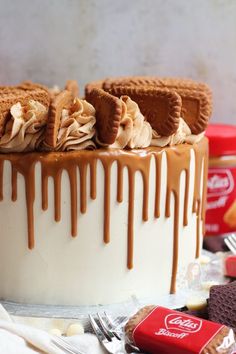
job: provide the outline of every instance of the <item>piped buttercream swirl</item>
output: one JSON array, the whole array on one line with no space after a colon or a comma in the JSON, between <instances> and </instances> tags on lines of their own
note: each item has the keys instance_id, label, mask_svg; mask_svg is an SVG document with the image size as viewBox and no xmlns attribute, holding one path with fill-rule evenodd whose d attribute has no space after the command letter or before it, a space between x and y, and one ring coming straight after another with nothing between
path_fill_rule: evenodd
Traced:
<instances>
[{"instance_id":1,"label":"piped buttercream swirl","mask_svg":"<svg viewBox=\"0 0 236 354\"><path fill-rule=\"evenodd\" d=\"M85 100L81 100L78 98L76 98L73 103L72 107L69 109L62 109L61 124L58 133L56 151L65 151L87 149L93 149L96 147L92 139L95 134L95 130L94 126L96 121L95 116L95 110L93 106Z\"/></svg>"},{"instance_id":2,"label":"piped buttercream swirl","mask_svg":"<svg viewBox=\"0 0 236 354\"><path fill-rule=\"evenodd\" d=\"M4 153L13 152L24 152L37 150L43 139L44 132L47 120L48 113L48 109L38 101L30 100L29 101L26 107L22 107L21 103L19 102L13 105L10 110L11 117L8 121L5 128L5 132L0 140L0 152Z\"/></svg>"},{"instance_id":3,"label":"piped buttercream swirl","mask_svg":"<svg viewBox=\"0 0 236 354\"><path fill-rule=\"evenodd\" d=\"M153 146L164 147L168 145L171 146L180 144L185 143L193 144L198 142L203 138L204 134L204 132L200 134L196 135L192 134L191 130L185 121L181 118L180 117L179 126L177 130L173 135L165 137L166 136L160 136L154 129L152 132L152 137L151 144L149 145Z\"/></svg>"},{"instance_id":4,"label":"piped buttercream swirl","mask_svg":"<svg viewBox=\"0 0 236 354\"><path fill-rule=\"evenodd\" d=\"M115 142L108 147L113 148L119 148L121 149L126 147L131 149L148 147L150 145L152 137L152 129L149 123L145 119L140 110L137 104L133 101L127 96L121 96L122 106L122 115L118 132Z\"/></svg>"}]
</instances>

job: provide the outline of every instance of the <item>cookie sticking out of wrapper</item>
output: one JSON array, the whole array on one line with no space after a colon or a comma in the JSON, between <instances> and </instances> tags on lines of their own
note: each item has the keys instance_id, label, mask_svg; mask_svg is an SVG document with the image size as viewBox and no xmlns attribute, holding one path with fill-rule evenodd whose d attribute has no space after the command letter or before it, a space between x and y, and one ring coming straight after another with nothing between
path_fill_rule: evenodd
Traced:
<instances>
[{"instance_id":1,"label":"cookie sticking out of wrapper","mask_svg":"<svg viewBox=\"0 0 236 354\"><path fill-rule=\"evenodd\" d=\"M167 89L145 88L133 87L116 87L108 91L113 95L117 97L124 95L128 96L139 105L140 110L146 119L150 124L155 131L162 136L169 136L175 133L178 129L181 110L181 99L179 95L175 92Z\"/></svg>"},{"instance_id":2,"label":"cookie sticking out of wrapper","mask_svg":"<svg viewBox=\"0 0 236 354\"><path fill-rule=\"evenodd\" d=\"M106 144L113 144L117 136L122 114L122 104L121 100L106 92L100 89L94 88L89 92L87 92L86 100L91 103L94 107L96 111L96 125L98 138L101 143Z\"/></svg>"},{"instance_id":3,"label":"cookie sticking out of wrapper","mask_svg":"<svg viewBox=\"0 0 236 354\"><path fill-rule=\"evenodd\" d=\"M212 321L218 322L222 324L226 325L232 328L236 331L236 281L225 285L218 285L210 287L210 296L208 301L208 305L209 319Z\"/></svg>"},{"instance_id":4,"label":"cookie sticking out of wrapper","mask_svg":"<svg viewBox=\"0 0 236 354\"><path fill-rule=\"evenodd\" d=\"M122 89L133 88L157 88L168 89L175 92L181 96L182 100L181 116L186 122L191 130L192 134L199 134L206 130L212 111L212 95L211 91L207 85L203 83L200 83L190 79L165 78L138 76L136 77L132 77L110 78L99 82L100 88L102 88L106 91L111 93L116 91L118 87L120 89L119 93L123 95L127 94L125 90L122 93ZM95 82L89 84L89 89L98 84Z\"/></svg>"},{"instance_id":5,"label":"cookie sticking out of wrapper","mask_svg":"<svg viewBox=\"0 0 236 354\"><path fill-rule=\"evenodd\" d=\"M54 98L51 103L49 116L46 128L44 144L46 147L52 150L56 148L57 142L57 138L61 120L62 110L65 108L69 108L71 105L73 101L73 97L70 91L64 90L54 97Z\"/></svg>"},{"instance_id":6,"label":"cookie sticking out of wrapper","mask_svg":"<svg viewBox=\"0 0 236 354\"><path fill-rule=\"evenodd\" d=\"M10 117L10 110L13 105L17 103L20 103L23 109L27 106L29 101L32 100L37 101L42 104L48 109L50 102L50 97L49 93L45 90L39 87L32 88L28 89L23 89L15 87L9 88L8 86L5 90L3 87L0 91L0 138L4 134L5 126L7 122Z\"/></svg>"},{"instance_id":7,"label":"cookie sticking out of wrapper","mask_svg":"<svg viewBox=\"0 0 236 354\"><path fill-rule=\"evenodd\" d=\"M156 306L154 305L150 305L142 308L134 315L131 317L125 326L125 334L130 342L130 343L134 344L133 341L133 331L140 322L154 310Z\"/></svg>"},{"instance_id":8,"label":"cookie sticking out of wrapper","mask_svg":"<svg viewBox=\"0 0 236 354\"><path fill-rule=\"evenodd\" d=\"M151 305L152 306L146 306L138 311L135 315L130 318L125 327L125 336L128 344L136 346L141 350L149 353L176 354L206 354L232 354L235 347L235 338L232 329L226 326L215 323L179 312L165 308Z\"/></svg>"}]
</instances>

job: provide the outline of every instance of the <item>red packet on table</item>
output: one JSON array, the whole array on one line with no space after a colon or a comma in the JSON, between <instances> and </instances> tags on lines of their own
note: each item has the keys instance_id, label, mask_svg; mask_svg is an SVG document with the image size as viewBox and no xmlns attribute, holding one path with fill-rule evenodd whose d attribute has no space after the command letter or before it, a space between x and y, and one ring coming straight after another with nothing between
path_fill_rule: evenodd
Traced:
<instances>
[{"instance_id":1,"label":"red packet on table","mask_svg":"<svg viewBox=\"0 0 236 354\"><path fill-rule=\"evenodd\" d=\"M176 311L157 306L159 307L146 307L142 309L134 316L129 320L125 328L126 333L128 340L142 350L152 354L196 354L219 353L230 354L235 344L233 331L229 328L223 325L205 320Z\"/></svg>"},{"instance_id":2,"label":"red packet on table","mask_svg":"<svg viewBox=\"0 0 236 354\"><path fill-rule=\"evenodd\" d=\"M231 255L227 257L226 256L225 263L225 275L231 277L236 278L236 255Z\"/></svg>"}]
</instances>

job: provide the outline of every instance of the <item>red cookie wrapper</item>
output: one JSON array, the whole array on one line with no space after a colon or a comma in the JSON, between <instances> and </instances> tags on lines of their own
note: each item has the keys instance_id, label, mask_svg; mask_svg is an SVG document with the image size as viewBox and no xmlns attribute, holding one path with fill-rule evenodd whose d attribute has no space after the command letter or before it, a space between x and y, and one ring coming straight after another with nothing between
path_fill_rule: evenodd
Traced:
<instances>
[{"instance_id":1,"label":"red cookie wrapper","mask_svg":"<svg viewBox=\"0 0 236 354\"><path fill-rule=\"evenodd\" d=\"M225 275L231 277L236 278L236 255L231 255L227 257L226 256L225 263Z\"/></svg>"},{"instance_id":2,"label":"red cookie wrapper","mask_svg":"<svg viewBox=\"0 0 236 354\"><path fill-rule=\"evenodd\" d=\"M208 126L206 133L209 140L209 165L208 182L207 199L206 222L206 235L218 235L231 232L236 231L236 126L217 124Z\"/></svg>"},{"instance_id":3,"label":"red cookie wrapper","mask_svg":"<svg viewBox=\"0 0 236 354\"><path fill-rule=\"evenodd\" d=\"M153 309L144 317L141 316L139 321L132 331L132 341L138 348L151 354L207 354L222 353L227 354L231 353L235 344L233 331L227 327L223 325L205 320L176 311L161 307L158 306ZM134 322L132 318L125 327L130 332L131 327ZM139 312L134 318L137 320Z\"/></svg>"},{"instance_id":4,"label":"red cookie wrapper","mask_svg":"<svg viewBox=\"0 0 236 354\"><path fill-rule=\"evenodd\" d=\"M208 177L207 203L206 222L206 230L208 235L214 235L228 233L236 230L236 167L227 168L219 167L217 168L209 168Z\"/></svg>"}]
</instances>

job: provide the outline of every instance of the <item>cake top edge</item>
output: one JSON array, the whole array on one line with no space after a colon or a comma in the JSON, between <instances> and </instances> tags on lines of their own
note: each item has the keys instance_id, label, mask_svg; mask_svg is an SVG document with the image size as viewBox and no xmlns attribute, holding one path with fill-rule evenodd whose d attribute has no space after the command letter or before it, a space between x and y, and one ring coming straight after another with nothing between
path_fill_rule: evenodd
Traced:
<instances>
[{"instance_id":1,"label":"cake top edge","mask_svg":"<svg viewBox=\"0 0 236 354\"><path fill-rule=\"evenodd\" d=\"M79 86L76 80L68 80L63 90L56 86L51 88L41 84L25 81L15 86L0 86L0 153L39 151L68 151L103 148L108 149L142 149L151 146L166 147L185 143L193 144L201 140L208 125L212 110L212 96L210 88L206 84L187 79L137 76L129 77L109 78L88 83L85 87L85 98L79 97Z\"/></svg>"}]
</instances>

